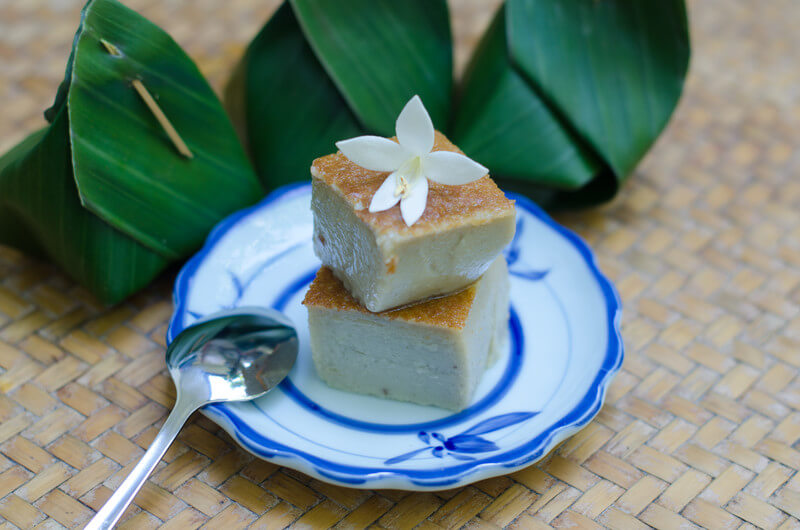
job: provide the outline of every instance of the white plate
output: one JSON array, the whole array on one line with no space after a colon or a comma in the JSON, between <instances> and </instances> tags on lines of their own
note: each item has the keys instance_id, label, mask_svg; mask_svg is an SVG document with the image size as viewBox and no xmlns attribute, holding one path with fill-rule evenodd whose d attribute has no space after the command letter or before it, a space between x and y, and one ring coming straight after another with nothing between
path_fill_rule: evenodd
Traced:
<instances>
[{"instance_id":1,"label":"white plate","mask_svg":"<svg viewBox=\"0 0 800 530\"><path fill-rule=\"evenodd\" d=\"M320 263L312 251L312 220L308 183L280 188L255 206L232 215L213 230L204 248L185 265L177 279L174 293L176 308L168 333L169 341L192 322L221 309L247 305L271 306L286 313L298 329L300 348L298 362L282 385L255 402L211 405L202 410L253 454L326 481L351 487L420 490L451 488L516 470L537 461L561 441L585 425L598 413L609 381L621 365L623 354L619 331L620 303L612 285L599 271L589 248L578 236L554 222L526 197L508 194L517 201L517 234L506 252L511 278L511 339L508 350L483 377L472 405L460 413L344 392L329 388L317 377L310 356L306 311L300 302Z\"/></svg>"}]
</instances>

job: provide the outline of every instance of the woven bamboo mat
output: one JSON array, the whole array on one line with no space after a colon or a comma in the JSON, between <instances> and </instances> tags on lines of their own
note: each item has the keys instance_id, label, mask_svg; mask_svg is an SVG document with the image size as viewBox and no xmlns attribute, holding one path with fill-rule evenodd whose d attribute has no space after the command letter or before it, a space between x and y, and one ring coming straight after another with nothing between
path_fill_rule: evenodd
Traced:
<instances>
[{"instance_id":1,"label":"woven bamboo mat","mask_svg":"<svg viewBox=\"0 0 800 530\"><path fill-rule=\"evenodd\" d=\"M604 270L615 280L625 304L623 329L628 357L598 418L543 461L523 471L456 490L420 494L392 491L360 491L334 487L250 457L209 421L196 415L129 510L124 527L218 528L343 527L431 528L572 526L581 528L622 527L800 528L800 492L800 150L800 71L798 64L800 5L796 0L693 2L690 8L695 53L686 93L670 126L613 205L560 218L594 245ZM0 528L71 527L83 525L120 482L154 436L172 402L174 391L163 366L164 337L174 271L123 305L107 310L51 267L0 246ZM8 147L42 122L41 111L50 104L60 79L78 17L79 0L0 0L0 150ZM127 3L166 28L196 59L218 89L245 45L274 7L276 0L131 0ZM462 63L498 0L453 0L458 64Z\"/></svg>"}]
</instances>

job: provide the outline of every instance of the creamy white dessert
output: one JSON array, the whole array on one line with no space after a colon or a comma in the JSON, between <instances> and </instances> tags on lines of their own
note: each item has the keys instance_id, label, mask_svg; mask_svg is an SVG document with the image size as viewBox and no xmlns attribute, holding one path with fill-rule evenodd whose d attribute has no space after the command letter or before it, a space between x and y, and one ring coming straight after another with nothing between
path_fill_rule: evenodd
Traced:
<instances>
[{"instance_id":1,"label":"creamy white dessert","mask_svg":"<svg viewBox=\"0 0 800 530\"><path fill-rule=\"evenodd\" d=\"M311 168L312 182L312 208L314 216L314 249L319 258L344 284L348 291L370 311L378 312L459 290L477 280L512 239L515 227L515 206L495 184L488 175L463 185L447 185L430 181L425 209L418 221L409 227L403 220L399 207L377 212L369 212L370 201L389 173L363 169L338 152L315 160ZM433 151L461 152L445 136L436 131Z\"/></svg>"},{"instance_id":2,"label":"creamy white dessert","mask_svg":"<svg viewBox=\"0 0 800 530\"><path fill-rule=\"evenodd\" d=\"M369 312L356 301L327 266L320 269L303 302L308 310L313 361L320 377L332 387L348 391L460 411L469 405L475 390L488 364L494 362L506 347L508 330L509 284L507 267L503 257L498 257L475 283L456 293L404 308L380 313Z\"/></svg>"}]
</instances>

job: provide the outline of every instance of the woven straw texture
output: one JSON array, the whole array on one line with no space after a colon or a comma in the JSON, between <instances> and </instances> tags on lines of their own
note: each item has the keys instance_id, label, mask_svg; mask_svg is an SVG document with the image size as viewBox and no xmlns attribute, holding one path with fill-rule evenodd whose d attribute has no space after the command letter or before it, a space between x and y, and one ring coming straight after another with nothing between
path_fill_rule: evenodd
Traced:
<instances>
[{"instance_id":1,"label":"woven straw texture","mask_svg":"<svg viewBox=\"0 0 800 530\"><path fill-rule=\"evenodd\" d=\"M267 528L384 527L388 528L601 527L800 528L800 187L800 70L798 66L800 4L796 0L693 2L689 4L695 54L685 94L670 125L617 200L603 208L559 218L593 244L604 270L616 282L624 302L623 332L628 356L597 419L540 463L522 471L455 490L421 494L393 491L361 491L334 487L251 457L211 422L196 414L125 515L123 528ZM106 309L50 266L0 246L0 528L75 527L85 523L121 481L151 441L173 401L174 389L163 366L163 348L174 270L144 292L118 307ZM61 77L78 17L79 0L0 0L0 149L6 149L43 122L42 110L50 104ZM167 29L184 46L219 90L245 45L274 8L277 0L128 0L128 4ZM487 22L497 0L452 1L459 68Z\"/></svg>"}]
</instances>

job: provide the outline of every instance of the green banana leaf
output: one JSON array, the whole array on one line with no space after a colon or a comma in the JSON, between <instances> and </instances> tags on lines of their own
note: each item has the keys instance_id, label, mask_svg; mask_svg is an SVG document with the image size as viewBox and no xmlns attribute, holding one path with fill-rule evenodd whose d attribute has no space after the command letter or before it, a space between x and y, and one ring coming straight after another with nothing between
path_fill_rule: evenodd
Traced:
<instances>
[{"instance_id":1,"label":"green banana leaf","mask_svg":"<svg viewBox=\"0 0 800 530\"><path fill-rule=\"evenodd\" d=\"M335 141L367 133L393 137L395 120L401 109L414 94L420 94L437 128L444 129L449 122L452 85L452 48L446 0L351 0L324 2L313 0L286 0L249 46L226 90L226 104L246 142L262 182L269 188L308 178L308 169L313 159L335 150Z\"/></svg>"},{"instance_id":2,"label":"green banana leaf","mask_svg":"<svg viewBox=\"0 0 800 530\"><path fill-rule=\"evenodd\" d=\"M223 107L192 61L164 31L114 0L90 0L84 8L65 76L53 106L46 113L50 126L31 136L0 159L0 243L16 246L28 252L50 258L106 303L117 302L149 283L171 261L187 255L201 244L209 231L222 217L259 199L264 194ZM148 90L194 156L182 156L131 83L137 80Z\"/></svg>"},{"instance_id":3,"label":"green banana leaf","mask_svg":"<svg viewBox=\"0 0 800 530\"><path fill-rule=\"evenodd\" d=\"M75 188L69 142L69 129L66 108L62 108L49 128L35 133L0 159L0 242L14 246L35 256L49 258L62 267L64 271L102 300L114 304L147 285L168 264L168 260L117 230L83 207Z\"/></svg>"},{"instance_id":4,"label":"green banana leaf","mask_svg":"<svg viewBox=\"0 0 800 530\"><path fill-rule=\"evenodd\" d=\"M515 69L506 53L506 18L502 7L488 28L464 76L464 88L451 131L452 137L465 152L488 167L494 175L523 178L530 176L543 185L568 189L578 189L586 185L601 168L602 163L580 139L536 93L530 90L526 81Z\"/></svg>"},{"instance_id":5,"label":"green banana leaf","mask_svg":"<svg viewBox=\"0 0 800 530\"><path fill-rule=\"evenodd\" d=\"M637 0L506 0L472 58L459 90L459 102L452 128L452 137L467 154L487 165L504 186L526 193L548 207L569 207L600 203L610 199L659 135L668 120L680 96L689 61L689 36L684 0L641 1Z\"/></svg>"}]
</instances>

